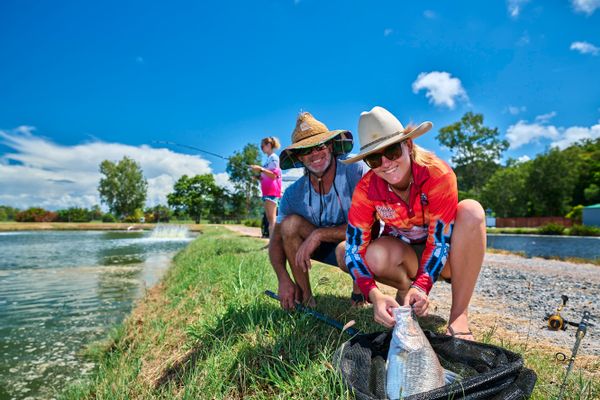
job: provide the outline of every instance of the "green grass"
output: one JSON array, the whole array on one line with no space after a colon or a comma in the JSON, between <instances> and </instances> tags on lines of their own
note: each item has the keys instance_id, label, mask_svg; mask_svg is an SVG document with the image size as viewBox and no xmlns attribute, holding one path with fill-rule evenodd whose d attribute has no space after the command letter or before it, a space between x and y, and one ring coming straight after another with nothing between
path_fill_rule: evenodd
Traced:
<instances>
[{"instance_id":1,"label":"green grass","mask_svg":"<svg viewBox=\"0 0 600 400\"><path fill-rule=\"evenodd\" d=\"M175 261L158 289L151 289L132 314L105 342L95 344L88 349L86 356L96 360L98 365L92 378L72 385L60 397L64 399L156 399L344 399L352 397L331 365L332 354L348 336L302 313L287 313L280 309L279 304L262 293L265 289L277 290L277 283L261 240L237 236L221 228L208 227L204 233L175 257ZM358 328L366 332L381 330L372 320L372 309L349 309L350 278L336 269L318 264L314 265L310 276L319 310L344 323L355 318ZM491 329L485 340L504 345L525 355L527 365L535 369L540 376L533 399L556 397L563 376L552 355L516 344L499 342ZM588 372L576 368L569 386L568 399L591 399L600 397L600 384L592 382ZM439 317L421 321L425 329L442 330L445 322ZM591 369L598 372L597 362Z\"/></svg>"}]
</instances>

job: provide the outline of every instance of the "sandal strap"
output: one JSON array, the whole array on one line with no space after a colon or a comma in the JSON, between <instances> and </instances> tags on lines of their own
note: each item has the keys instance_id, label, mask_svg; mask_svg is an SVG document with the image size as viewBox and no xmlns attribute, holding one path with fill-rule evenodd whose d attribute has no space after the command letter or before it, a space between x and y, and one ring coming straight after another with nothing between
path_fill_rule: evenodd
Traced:
<instances>
[{"instance_id":1,"label":"sandal strap","mask_svg":"<svg viewBox=\"0 0 600 400\"><path fill-rule=\"evenodd\" d=\"M465 332L455 332L453 328L450 326L447 327L447 328L452 337L461 336L473 336L473 334L470 330Z\"/></svg>"}]
</instances>

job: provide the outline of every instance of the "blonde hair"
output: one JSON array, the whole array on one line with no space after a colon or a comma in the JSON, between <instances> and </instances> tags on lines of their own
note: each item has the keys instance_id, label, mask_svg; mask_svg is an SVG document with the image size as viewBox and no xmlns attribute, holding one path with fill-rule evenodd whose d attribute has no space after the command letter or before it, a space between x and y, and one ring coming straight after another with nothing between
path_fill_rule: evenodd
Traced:
<instances>
[{"instance_id":1,"label":"blonde hair","mask_svg":"<svg viewBox=\"0 0 600 400\"><path fill-rule=\"evenodd\" d=\"M277 149L280 148L280 142L278 138L274 137L266 137L261 140L261 146L263 145L270 144L273 149Z\"/></svg>"},{"instance_id":2,"label":"blonde hair","mask_svg":"<svg viewBox=\"0 0 600 400\"><path fill-rule=\"evenodd\" d=\"M434 153L423 148L414 143L415 142L411 139L408 140L412 142L411 159L413 161L419 165L424 166L430 166L433 164L436 157ZM416 128L416 125L410 123L405 127L405 131L409 132Z\"/></svg>"},{"instance_id":3,"label":"blonde hair","mask_svg":"<svg viewBox=\"0 0 600 400\"><path fill-rule=\"evenodd\" d=\"M417 145L413 142L412 150L410 155L412 160L417 164L423 166L429 166L433 165L436 157L432 152L425 149Z\"/></svg>"}]
</instances>

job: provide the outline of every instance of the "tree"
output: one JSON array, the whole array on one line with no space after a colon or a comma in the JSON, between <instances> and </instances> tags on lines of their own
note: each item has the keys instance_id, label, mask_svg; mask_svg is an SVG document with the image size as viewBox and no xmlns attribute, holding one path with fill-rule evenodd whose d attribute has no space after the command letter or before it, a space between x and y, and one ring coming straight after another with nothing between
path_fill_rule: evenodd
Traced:
<instances>
[{"instance_id":1,"label":"tree","mask_svg":"<svg viewBox=\"0 0 600 400\"><path fill-rule=\"evenodd\" d=\"M260 156L258 146L248 143L241 152L236 152L229 159L226 169L237 193L242 193L245 195L246 203L245 216L248 216L252 207L252 197L259 197L259 188L257 184L256 176L248 165L256 164L260 164Z\"/></svg>"},{"instance_id":2,"label":"tree","mask_svg":"<svg viewBox=\"0 0 600 400\"><path fill-rule=\"evenodd\" d=\"M531 162L517 164L504 168L499 168L491 177L484 186L481 192L481 200L484 208L491 208L495 213L497 217L524 217L528 215L529 209L528 191L526 187Z\"/></svg>"},{"instance_id":3,"label":"tree","mask_svg":"<svg viewBox=\"0 0 600 400\"><path fill-rule=\"evenodd\" d=\"M200 219L208 214L209 210L213 207L213 203L220 193L222 189L217 186L212 174L204 174L191 177L184 175L174 184L174 192L167 195L169 206L173 207L177 213L185 212L194 219L196 224L200 223Z\"/></svg>"},{"instance_id":4,"label":"tree","mask_svg":"<svg viewBox=\"0 0 600 400\"><path fill-rule=\"evenodd\" d=\"M477 195L486 182L500 166L499 161L502 153L508 148L509 144L507 140L499 140L498 135L498 129L483 126L483 115L467 112L460 121L442 128L436 137L439 142L453 152L452 161L454 165L454 170L457 176L458 186L461 191L474 191Z\"/></svg>"},{"instance_id":5,"label":"tree","mask_svg":"<svg viewBox=\"0 0 600 400\"><path fill-rule=\"evenodd\" d=\"M102 202L107 205L112 213L121 218L128 215L133 214L136 209L142 208L145 202L147 194L147 182L143 175L141 168L135 161L126 156L120 161L115 163L105 159L100 165L100 172L105 176L100 181L98 188L100 196Z\"/></svg>"},{"instance_id":6,"label":"tree","mask_svg":"<svg viewBox=\"0 0 600 400\"><path fill-rule=\"evenodd\" d=\"M172 210L168 207L160 204L153 207L147 208L144 213L146 222L151 223L169 222L173 214Z\"/></svg>"},{"instance_id":7,"label":"tree","mask_svg":"<svg viewBox=\"0 0 600 400\"><path fill-rule=\"evenodd\" d=\"M577 177L577 172L572 169L572 161L568 154L556 148L552 148L551 150L544 154L539 155L531 161L531 170L526 182L526 186L531 203L533 216L564 216L571 208L572 195Z\"/></svg>"}]
</instances>

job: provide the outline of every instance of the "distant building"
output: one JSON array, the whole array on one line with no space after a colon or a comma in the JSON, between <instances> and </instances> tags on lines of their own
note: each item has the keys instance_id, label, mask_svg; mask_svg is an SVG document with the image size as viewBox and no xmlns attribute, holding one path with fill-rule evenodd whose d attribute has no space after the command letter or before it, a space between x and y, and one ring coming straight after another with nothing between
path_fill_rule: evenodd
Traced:
<instances>
[{"instance_id":1,"label":"distant building","mask_svg":"<svg viewBox=\"0 0 600 400\"><path fill-rule=\"evenodd\" d=\"M587 206L583 208L583 212L582 219L583 225L592 226L596 226L600 227L600 203L595 205Z\"/></svg>"},{"instance_id":2,"label":"distant building","mask_svg":"<svg viewBox=\"0 0 600 400\"><path fill-rule=\"evenodd\" d=\"M494 215L493 217L493 213L492 210L488 208L486 211L486 227L496 227L496 219Z\"/></svg>"}]
</instances>

